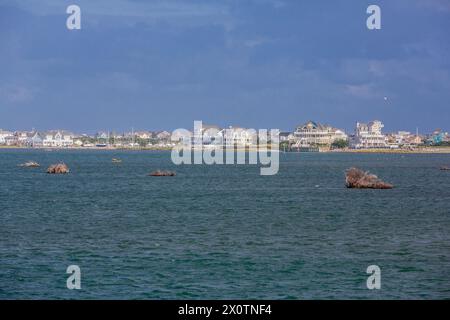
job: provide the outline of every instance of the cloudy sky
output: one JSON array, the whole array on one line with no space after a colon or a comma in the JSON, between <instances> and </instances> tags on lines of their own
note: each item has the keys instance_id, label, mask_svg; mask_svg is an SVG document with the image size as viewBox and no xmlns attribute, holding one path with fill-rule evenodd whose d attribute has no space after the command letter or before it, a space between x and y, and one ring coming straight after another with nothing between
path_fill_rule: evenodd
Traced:
<instances>
[{"instance_id":1,"label":"cloudy sky","mask_svg":"<svg viewBox=\"0 0 450 320\"><path fill-rule=\"evenodd\" d=\"M195 119L211 124L291 130L297 125L310 119L352 130L356 121L383 120L388 131L402 129L428 131L439 127L450 130L450 0L433 0L217 0L0 0L0 129L48 129L63 128L79 132L90 132L98 130L160 129L191 128ZM382 30L371 31L366 28L367 6L375 3L382 8ZM82 29L70 31L66 27L66 7L74 3L81 7Z\"/></svg>"}]
</instances>

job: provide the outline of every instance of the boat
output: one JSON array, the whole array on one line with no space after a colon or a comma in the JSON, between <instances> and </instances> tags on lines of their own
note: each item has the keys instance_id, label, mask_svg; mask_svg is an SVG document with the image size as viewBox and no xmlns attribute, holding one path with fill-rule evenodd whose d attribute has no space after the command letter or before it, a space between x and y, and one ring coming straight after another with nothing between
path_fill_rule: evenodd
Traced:
<instances>
[{"instance_id":1,"label":"boat","mask_svg":"<svg viewBox=\"0 0 450 320\"><path fill-rule=\"evenodd\" d=\"M112 163L120 163L123 161L120 159L116 158L112 158Z\"/></svg>"},{"instance_id":2,"label":"boat","mask_svg":"<svg viewBox=\"0 0 450 320\"><path fill-rule=\"evenodd\" d=\"M444 166L439 169L442 171L450 171L450 167L446 166Z\"/></svg>"}]
</instances>

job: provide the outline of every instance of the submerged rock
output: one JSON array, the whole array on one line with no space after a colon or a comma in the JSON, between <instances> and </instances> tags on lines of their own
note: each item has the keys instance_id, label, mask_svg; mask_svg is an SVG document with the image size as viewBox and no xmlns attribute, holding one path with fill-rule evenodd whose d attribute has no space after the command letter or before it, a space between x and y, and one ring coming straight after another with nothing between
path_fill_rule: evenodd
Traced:
<instances>
[{"instance_id":1,"label":"submerged rock","mask_svg":"<svg viewBox=\"0 0 450 320\"><path fill-rule=\"evenodd\" d=\"M362 189L366 188L371 189L392 189L393 185L385 182L380 179L375 175L364 171L357 168L351 168L346 171L346 184L347 188L357 188Z\"/></svg>"},{"instance_id":2,"label":"submerged rock","mask_svg":"<svg viewBox=\"0 0 450 320\"><path fill-rule=\"evenodd\" d=\"M60 164L54 164L52 165L47 169L47 173L52 174L64 174L69 173L69 169L67 165L63 163L58 163Z\"/></svg>"},{"instance_id":3,"label":"submerged rock","mask_svg":"<svg viewBox=\"0 0 450 320\"><path fill-rule=\"evenodd\" d=\"M152 172L148 175L153 176L175 176L176 174L175 172L171 171L162 171L158 170L153 172Z\"/></svg>"},{"instance_id":4,"label":"submerged rock","mask_svg":"<svg viewBox=\"0 0 450 320\"><path fill-rule=\"evenodd\" d=\"M22 164L21 164L18 166L25 167L40 167L40 164L34 161L29 161L27 162L26 162Z\"/></svg>"}]
</instances>

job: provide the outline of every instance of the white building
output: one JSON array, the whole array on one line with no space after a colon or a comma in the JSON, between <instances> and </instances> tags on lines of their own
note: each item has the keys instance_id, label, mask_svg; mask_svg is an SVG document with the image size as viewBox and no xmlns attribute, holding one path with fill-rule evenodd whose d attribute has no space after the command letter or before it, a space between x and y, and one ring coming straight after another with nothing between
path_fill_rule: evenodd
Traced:
<instances>
[{"instance_id":1,"label":"white building","mask_svg":"<svg viewBox=\"0 0 450 320\"><path fill-rule=\"evenodd\" d=\"M105 132L101 131L103 132L98 132L95 136L96 139L99 140L101 139L102 140L108 141L109 140L109 136L110 136L108 132Z\"/></svg>"},{"instance_id":2,"label":"white building","mask_svg":"<svg viewBox=\"0 0 450 320\"><path fill-rule=\"evenodd\" d=\"M205 145L216 144L223 144L223 131L220 127L216 125L212 125L202 124L201 127L194 127L194 130L192 138L192 144L201 144Z\"/></svg>"},{"instance_id":3,"label":"white building","mask_svg":"<svg viewBox=\"0 0 450 320\"><path fill-rule=\"evenodd\" d=\"M213 145L225 145L248 146L257 144L257 136L255 130L238 127L234 127L230 126L228 129L223 129L218 126L214 125L201 125L203 126L194 129L194 134L192 140L194 144Z\"/></svg>"},{"instance_id":4,"label":"white building","mask_svg":"<svg viewBox=\"0 0 450 320\"><path fill-rule=\"evenodd\" d=\"M257 134L255 130L248 129L239 127L230 127L227 129L222 131L222 135L224 138L224 143L230 145L244 146L257 145L258 142L257 138Z\"/></svg>"},{"instance_id":5,"label":"white building","mask_svg":"<svg viewBox=\"0 0 450 320\"><path fill-rule=\"evenodd\" d=\"M16 131L14 134L15 137L18 145L26 145L26 144L28 137L28 132L22 131Z\"/></svg>"},{"instance_id":6,"label":"white building","mask_svg":"<svg viewBox=\"0 0 450 320\"><path fill-rule=\"evenodd\" d=\"M161 131L156 134L156 138L159 140L169 140L171 136L171 135L172 134L167 131Z\"/></svg>"},{"instance_id":7,"label":"white building","mask_svg":"<svg viewBox=\"0 0 450 320\"><path fill-rule=\"evenodd\" d=\"M1 129L0 130L0 144L6 144L7 137L13 136L13 133L9 131L5 131Z\"/></svg>"},{"instance_id":8,"label":"white building","mask_svg":"<svg viewBox=\"0 0 450 320\"><path fill-rule=\"evenodd\" d=\"M415 135L410 132L406 131L398 131L397 133L393 133L387 136L387 141L389 146L408 147L412 147L423 144L423 139L418 133L418 131Z\"/></svg>"},{"instance_id":9,"label":"white building","mask_svg":"<svg viewBox=\"0 0 450 320\"><path fill-rule=\"evenodd\" d=\"M382 134L382 129L384 126L381 121L377 120L367 123L356 123L355 138L353 145L356 148L383 148L387 147L387 140L386 136Z\"/></svg>"},{"instance_id":10,"label":"white building","mask_svg":"<svg viewBox=\"0 0 450 320\"><path fill-rule=\"evenodd\" d=\"M73 145L73 136L71 133L64 131L49 131L44 133L43 134L43 146L46 147L69 147Z\"/></svg>"},{"instance_id":11,"label":"white building","mask_svg":"<svg viewBox=\"0 0 450 320\"><path fill-rule=\"evenodd\" d=\"M35 131L34 131L27 133L27 137L25 143L26 146L31 147L42 147L43 145L43 140L42 136L39 132Z\"/></svg>"},{"instance_id":12,"label":"white building","mask_svg":"<svg viewBox=\"0 0 450 320\"><path fill-rule=\"evenodd\" d=\"M343 140L347 141L348 137L343 130L336 129L328 125L325 125L311 121L304 124L297 127L294 136L298 145L307 147L312 146L321 146L319 145L330 146L334 142L339 140Z\"/></svg>"},{"instance_id":13,"label":"white building","mask_svg":"<svg viewBox=\"0 0 450 320\"><path fill-rule=\"evenodd\" d=\"M137 131L139 132L135 132L135 136L140 139L147 140L152 138L153 136L152 132L146 131Z\"/></svg>"}]
</instances>

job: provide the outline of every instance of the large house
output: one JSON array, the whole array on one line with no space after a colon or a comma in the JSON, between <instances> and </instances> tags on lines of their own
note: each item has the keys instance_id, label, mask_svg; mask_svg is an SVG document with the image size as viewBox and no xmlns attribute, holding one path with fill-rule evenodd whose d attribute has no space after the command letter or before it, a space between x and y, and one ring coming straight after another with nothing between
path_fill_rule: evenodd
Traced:
<instances>
[{"instance_id":1,"label":"large house","mask_svg":"<svg viewBox=\"0 0 450 320\"><path fill-rule=\"evenodd\" d=\"M358 149L363 148L383 148L387 147L387 140L386 136L382 134L382 129L384 125L381 121L375 120L368 123L361 123L357 122L356 126L355 135L355 140L354 138L353 146Z\"/></svg>"},{"instance_id":2,"label":"large house","mask_svg":"<svg viewBox=\"0 0 450 320\"><path fill-rule=\"evenodd\" d=\"M423 139L418 133L418 131L415 135L410 132L406 131L398 131L398 132L387 135L387 143L390 148L405 147L412 147L423 144Z\"/></svg>"},{"instance_id":3,"label":"large house","mask_svg":"<svg viewBox=\"0 0 450 320\"><path fill-rule=\"evenodd\" d=\"M27 136L25 141L24 144L25 145L29 147L42 147L43 145L43 138L40 133L36 131L32 131L27 133Z\"/></svg>"},{"instance_id":4,"label":"large house","mask_svg":"<svg viewBox=\"0 0 450 320\"><path fill-rule=\"evenodd\" d=\"M107 132L98 132L97 134L96 132L95 138L98 140L108 141L110 136L111 135Z\"/></svg>"},{"instance_id":5,"label":"large house","mask_svg":"<svg viewBox=\"0 0 450 320\"><path fill-rule=\"evenodd\" d=\"M224 141L225 139L225 144L233 145L242 146L256 145L258 142L257 133L254 129L253 131L245 128L237 127L231 127L223 131Z\"/></svg>"},{"instance_id":6,"label":"large house","mask_svg":"<svg viewBox=\"0 0 450 320\"><path fill-rule=\"evenodd\" d=\"M18 145L25 145L28 137L28 132L24 131L15 131L14 134L17 146Z\"/></svg>"},{"instance_id":7,"label":"large house","mask_svg":"<svg viewBox=\"0 0 450 320\"><path fill-rule=\"evenodd\" d=\"M149 131L138 131L134 133L136 137L140 139L147 140L151 139L153 137L153 133Z\"/></svg>"},{"instance_id":8,"label":"large house","mask_svg":"<svg viewBox=\"0 0 450 320\"><path fill-rule=\"evenodd\" d=\"M5 138L13 136L13 133L9 131L7 131L0 129L0 144L5 144L7 143L7 139Z\"/></svg>"},{"instance_id":9,"label":"large house","mask_svg":"<svg viewBox=\"0 0 450 320\"><path fill-rule=\"evenodd\" d=\"M192 140L194 144L205 144L203 145L215 144L219 142L218 138L223 144L223 129L216 125L201 124L203 125L200 127L195 127L194 130Z\"/></svg>"},{"instance_id":10,"label":"large house","mask_svg":"<svg viewBox=\"0 0 450 320\"><path fill-rule=\"evenodd\" d=\"M230 126L229 128L223 129L218 126L214 125L204 125L202 124L201 128L195 128L192 140L194 144L213 145L233 145L242 146L257 145L257 138L256 131L240 127L236 127Z\"/></svg>"},{"instance_id":11,"label":"large house","mask_svg":"<svg viewBox=\"0 0 450 320\"><path fill-rule=\"evenodd\" d=\"M339 140L343 140L347 141L348 137L343 130L337 129L330 126L311 121L304 124L297 127L295 133L294 131L294 136L299 146L309 147L312 146L330 146L334 142Z\"/></svg>"},{"instance_id":12,"label":"large house","mask_svg":"<svg viewBox=\"0 0 450 320\"><path fill-rule=\"evenodd\" d=\"M168 131L159 131L161 132L157 132L156 135L155 135L158 140L169 140L171 136L171 132L170 134Z\"/></svg>"},{"instance_id":13,"label":"large house","mask_svg":"<svg viewBox=\"0 0 450 320\"><path fill-rule=\"evenodd\" d=\"M440 144L446 142L450 142L450 136L448 132L444 132L444 131L440 129L435 129L437 130L434 130L429 139L432 144Z\"/></svg>"},{"instance_id":14,"label":"large house","mask_svg":"<svg viewBox=\"0 0 450 320\"><path fill-rule=\"evenodd\" d=\"M42 134L43 138L43 146L46 147L69 147L73 145L73 134L70 133L66 131L61 131L57 130L59 131L49 131Z\"/></svg>"}]
</instances>

